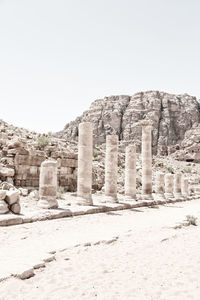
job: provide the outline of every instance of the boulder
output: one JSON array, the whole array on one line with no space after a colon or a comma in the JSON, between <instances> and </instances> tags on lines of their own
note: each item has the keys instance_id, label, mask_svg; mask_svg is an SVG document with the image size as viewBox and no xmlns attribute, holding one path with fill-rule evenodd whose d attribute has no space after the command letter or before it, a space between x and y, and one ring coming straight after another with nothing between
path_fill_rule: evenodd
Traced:
<instances>
[{"instance_id":1,"label":"boulder","mask_svg":"<svg viewBox=\"0 0 200 300\"><path fill-rule=\"evenodd\" d=\"M9 204L7 205L11 205L19 202L20 198L20 194L18 190L8 190L10 191L6 191L6 196L5 201Z\"/></svg>"},{"instance_id":2,"label":"boulder","mask_svg":"<svg viewBox=\"0 0 200 300\"><path fill-rule=\"evenodd\" d=\"M6 191L4 190L0 190L0 200L4 200L6 196Z\"/></svg>"},{"instance_id":3,"label":"boulder","mask_svg":"<svg viewBox=\"0 0 200 300\"><path fill-rule=\"evenodd\" d=\"M12 213L13 212L15 214L20 214L21 210L21 207L19 203L15 203L13 204L9 207Z\"/></svg>"},{"instance_id":4,"label":"boulder","mask_svg":"<svg viewBox=\"0 0 200 300\"><path fill-rule=\"evenodd\" d=\"M20 194L25 197L28 195L28 189L23 188L19 188Z\"/></svg>"}]
</instances>

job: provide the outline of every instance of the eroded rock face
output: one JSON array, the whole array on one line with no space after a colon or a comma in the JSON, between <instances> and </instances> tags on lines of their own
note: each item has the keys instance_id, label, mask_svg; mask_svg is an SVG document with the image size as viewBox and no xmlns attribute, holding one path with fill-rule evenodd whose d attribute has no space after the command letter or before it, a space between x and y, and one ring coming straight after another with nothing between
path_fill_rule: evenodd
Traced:
<instances>
[{"instance_id":1,"label":"eroded rock face","mask_svg":"<svg viewBox=\"0 0 200 300\"><path fill-rule=\"evenodd\" d=\"M78 136L78 126L80 122L90 121L94 123L94 138L95 144L105 143L106 135L117 134L120 140L126 145L135 142L138 151L141 147L141 130L140 121L144 119L152 120L153 124L152 140L153 146L153 154L166 155L169 153L169 149L178 144L179 146L184 139L186 131L192 128L193 125L200 122L199 102L197 98L186 94L182 95L177 95L156 91L139 92L130 97L126 95L105 97L104 99L95 100L91 105L90 109L84 112L82 116L77 118L76 120L66 125L63 131L57 133L57 136L70 140L76 140Z\"/></svg>"},{"instance_id":2,"label":"eroded rock face","mask_svg":"<svg viewBox=\"0 0 200 300\"><path fill-rule=\"evenodd\" d=\"M200 162L200 124L196 123L194 124L193 124L192 128L186 131L184 138L180 145L176 145L175 149L172 149L175 151L172 151L173 155L172 155L175 159L180 160L191 162Z\"/></svg>"}]
</instances>

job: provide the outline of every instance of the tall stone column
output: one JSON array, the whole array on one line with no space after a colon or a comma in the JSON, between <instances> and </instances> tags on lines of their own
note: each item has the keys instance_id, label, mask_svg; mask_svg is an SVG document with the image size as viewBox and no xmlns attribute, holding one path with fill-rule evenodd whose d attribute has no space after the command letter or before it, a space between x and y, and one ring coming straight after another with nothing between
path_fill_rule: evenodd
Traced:
<instances>
[{"instance_id":1,"label":"tall stone column","mask_svg":"<svg viewBox=\"0 0 200 300\"><path fill-rule=\"evenodd\" d=\"M187 178L183 178L182 181L181 191L183 196L186 198L189 196L189 192L188 179Z\"/></svg>"},{"instance_id":2,"label":"tall stone column","mask_svg":"<svg viewBox=\"0 0 200 300\"><path fill-rule=\"evenodd\" d=\"M182 176L180 173L178 173L174 175L174 195L175 199L179 199L182 198L181 188L181 184Z\"/></svg>"},{"instance_id":3,"label":"tall stone column","mask_svg":"<svg viewBox=\"0 0 200 300\"><path fill-rule=\"evenodd\" d=\"M164 182L165 180L165 197L166 199L173 198L174 198L174 193L173 195L174 189L174 174L166 174L165 177Z\"/></svg>"},{"instance_id":4,"label":"tall stone column","mask_svg":"<svg viewBox=\"0 0 200 300\"><path fill-rule=\"evenodd\" d=\"M108 202L114 202L112 203L118 202L117 197L117 185L118 165L118 136L116 135L108 135L106 138L106 148L105 169L105 201Z\"/></svg>"},{"instance_id":5,"label":"tall stone column","mask_svg":"<svg viewBox=\"0 0 200 300\"><path fill-rule=\"evenodd\" d=\"M164 190L164 180L165 174L160 172L158 172L156 173L155 184L155 191L156 195L155 193L156 200L163 200L165 199L164 192L165 188Z\"/></svg>"},{"instance_id":6,"label":"tall stone column","mask_svg":"<svg viewBox=\"0 0 200 300\"><path fill-rule=\"evenodd\" d=\"M39 197L38 206L45 209L56 208L58 207L58 203L56 199L57 191L57 161L53 160L46 160L42 162L40 170L39 194Z\"/></svg>"},{"instance_id":7,"label":"tall stone column","mask_svg":"<svg viewBox=\"0 0 200 300\"><path fill-rule=\"evenodd\" d=\"M79 124L79 128L78 151L78 158L77 191L77 197L75 201L76 204L81 205L93 205L92 196L92 171L93 149L93 124L89 122L84 122Z\"/></svg>"},{"instance_id":8,"label":"tall stone column","mask_svg":"<svg viewBox=\"0 0 200 300\"><path fill-rule=\"evenodd\" d=\"M145 121L145 120L141 122L142 128L142 199L145 200L151 200L153 199L152 194L152 138L151 134L152 128L152 122L150 121Z\"/></svg>"},{"instance_id":9,"label":"tall stone column","mask_svg":"<svg viewBox=\"0 0 200 300\"><path fill-rule=\"evenodd\" d=\"M127 200L131 200L136 199L136 148L134 145L130 145L126 147L125 166L125 199Z\"/></svg>"}]
</instances>

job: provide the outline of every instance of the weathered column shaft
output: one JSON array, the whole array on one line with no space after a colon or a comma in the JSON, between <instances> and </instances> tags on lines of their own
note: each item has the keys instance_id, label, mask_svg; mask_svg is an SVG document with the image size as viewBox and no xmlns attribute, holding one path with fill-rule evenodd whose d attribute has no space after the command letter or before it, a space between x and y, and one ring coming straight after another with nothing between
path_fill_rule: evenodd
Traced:
<instances>
[{"instance_id":1,"label":"weathered column shaft","mask_svg":"<svg viewBox=\"0 0 200 300\"><path fill-rule=\"evenodd\" d=\"M174 196L173 191L174 193L174 175L172 174L166 174L164 179L165 183L165 196L168 200L168 198L173 198Z\"/></svg>"},{"instance_id":2,"label":"weathered column shaft","mask_svg":"<svg viewBox=\"0 0 200 300\"><path fill-rule=\"evenodd\" d=\"M181 191L183 196L185 197L189 196L189 190L188 179L187 178L183 178L182 180Z\"/></svg>"},{"instance_id":3,"label":"weathered column shaft","mask_svg":"<svg viewBox=\"0 0 200 300\"><path fill-rule=\"evenodd\" d=\"M155 195L158 199L163 200L164 198L164 177L165 177L164 173L158 172L156 173L155 184L155 191L156 195Z\"/></svg>"},{"instance_id":4,"label":"weathered column shaft","mask_svg":"<svg viewBox=\"0 0 200 300\"><path fill-rule=\"evenodd\" d=\"M141 122L142 128L142 198L147 200L151 200L152 198L152 147L152 138L151 134L152 128L152 123L149 121L143 121Z\"/></svg>"},{"instance_id":5,"label":"weathered column shaft","mask_svg":"<svg viewBox=\"0 0 200 300\"><path fill-rule=\"evenodd\" d=\"M105 201L110 202L118 202L117 197L117 185L118 165L118 136L116 135L110 135L106 137L106 148L105 169Z\"/></svg>"},{"instance_id":6,"label":"weathered column shaft","mask_svg":"<svg viewBox=\"0 0 200 300\"><path fill-rule=\"evenodd\" d=\"M174 197L176 198L180 198L182 197L181 188L181 183L182 175L179 173L178 173L174 175Z\"/></svg>"},{"instance_id":7,"label":"weathered column shaft","mask_svg":"<svg viewBox=\"0 0 200 300\"><path fill-rule=\"evenodd\" d=\"M57 191L57 161L53 160L46 160L42 162L40 170L40 177L39 194L39 198L38 205L39 207L47 209L52 208L56 208L58 207L58 203L56 199Z\"/></svg>"},{"instance_id":8,"label":"weathered column shaft","mask_svg":"<svg viewBox=\"0 0 200 300\"><path fill-rule=\"evenodd\" d=\"M136 148L134 145L130 145L126 147L125 166L125 198L128 200L135 199L136 197Z\"/></svg>"},{"instance_id":9,"label":"weathered column shaft","mask_svg":"<svg viewBox=\"0 0 200 300\"><path fill-rule=\"evenodd\" d=\"M91 190L92 192L92 171L93 149L93 124L89 122L79 123L79 128L78 151L78 166L77 191L77 195L76 204L83 205L91 205L93 204Z\"/></svg>"}]
</instances>

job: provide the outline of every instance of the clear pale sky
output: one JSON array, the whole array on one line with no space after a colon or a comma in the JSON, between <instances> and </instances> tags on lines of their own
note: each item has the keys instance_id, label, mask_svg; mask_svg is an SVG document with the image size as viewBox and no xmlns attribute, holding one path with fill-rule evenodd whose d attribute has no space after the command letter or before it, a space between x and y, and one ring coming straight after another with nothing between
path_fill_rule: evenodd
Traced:
<instances>
[{"instance_id":1,"label":"clear pale sky","mask_svg":"<svg viewBox=\"0 0 200 300\"><path fill-rule=\"evenodd\" d=\"M137 92L155 89L175 93L187 93L200 97L200 0L194 0L29 0L0 0L0 118L12 124L41 132L56 131L61 130L67 122L71 121L89 107L93 100L106 96L118 94L126 94L131 95Z\"/></svg>"}]
</instances>

